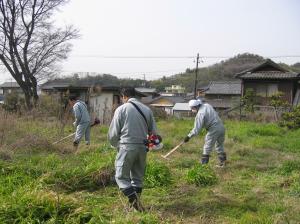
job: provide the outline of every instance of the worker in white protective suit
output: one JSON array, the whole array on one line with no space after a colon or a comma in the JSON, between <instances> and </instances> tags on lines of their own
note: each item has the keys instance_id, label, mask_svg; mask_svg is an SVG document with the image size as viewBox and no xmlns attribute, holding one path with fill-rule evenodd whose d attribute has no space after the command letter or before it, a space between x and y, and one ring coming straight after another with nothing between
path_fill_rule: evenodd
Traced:
<instances>
[{"instance_id":1,"label":"worker in white protective suit","mask_svg":"<svg viewBox=\"0 0 300 224\"><path fill-rule=\"evenodd\" d=\"M197 113L194 123L194 128L190 132L184 139L184 142L188 142L193 136L198 135L201 129L204 128L208 131L205 138L205 143L203 148L203 152L201 160L201 164L208 164L210 155L214 145L218 154L219 162L218 167L225 167L226 158L226 154L224 150L225 130L223 123L219 117L217 113L212 106L207 103L203 103L201 99L194 99L189 101L189 107L191 108L192 112Z\"/></svg>"}]
</instances>

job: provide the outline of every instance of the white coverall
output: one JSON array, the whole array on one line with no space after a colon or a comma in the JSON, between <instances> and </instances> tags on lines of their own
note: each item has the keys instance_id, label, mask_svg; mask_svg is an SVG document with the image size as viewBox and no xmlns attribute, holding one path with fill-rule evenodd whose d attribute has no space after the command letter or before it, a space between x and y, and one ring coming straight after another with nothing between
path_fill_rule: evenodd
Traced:
<instances>
[{"instance_id":1,"label":"white coverall","mask_svg":"<svg viewBox=\"0 0 300 224\"><path fill-rule=\"evenodd\" d=\"M134 98L130 98L127 103L124 104L117 108L109 128L108 138L112 146L116 147L118 151L115 162L116 173L115 176L116 181L119 187L124 193L127 196L132 193L134 189L143 187L143 180L145 172L147 148L144 143L147 138L147 134L150 132L156 135L156 126L152 111L146 106ZM133 102L140 108L147 120L147 125L145 120L135 107L129 102Z\"/></svg>"},{"instance_id":2,"label":"white coverall","mask_svg":"<svg viewBox=\"0 0 300 224\"><path fill-rule=\"evenodd\" d=\"M75 138L74 139L74 143L80 144L79 143L84 134L86 143L89 144L90 142L90 118L89 113L87 109L87 106L83 101L77 100L73 107L73 111L75 118L75 122L73 123L76 128Z\"/></svg>"},{"instance_id":3,"label":"white coverall","mask_svg":"<svg viewBox=\"0 0 300 224\"><path fill-rule=\"evenodd\" d=\"M203 155L210 155L211 152L214 146L216 146L216 150L218 154L220 153L224 153L224 151L225 129L223 124L217 113L213 108L212 106L206 103L205 103L200 106L200 107L195 118L194 124L194 128L192 129L188 135L190 138L196 135L198 135L201 129L204 128L208 131L207 132L205 139L205 143L203 149Z\"/></svg>"}]
</instances>

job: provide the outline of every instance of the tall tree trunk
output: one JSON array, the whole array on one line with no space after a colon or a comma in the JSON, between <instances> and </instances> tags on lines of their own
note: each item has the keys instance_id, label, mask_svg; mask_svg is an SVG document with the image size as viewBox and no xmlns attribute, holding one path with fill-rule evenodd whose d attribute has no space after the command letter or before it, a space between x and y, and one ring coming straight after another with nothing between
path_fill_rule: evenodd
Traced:
<instances>
[{"instance_id":1,"label":"tall tree trunk","mask_svg":"<svg viewBox=\"0 0 300 224\"><path fill-rule=\"evenodd\" d=\"M27 109L30 110L33 108L32 101L32 97L28 90L29 89L23 89L23 90L25 97L25 101Z\"/></svg>"}]
</instances>

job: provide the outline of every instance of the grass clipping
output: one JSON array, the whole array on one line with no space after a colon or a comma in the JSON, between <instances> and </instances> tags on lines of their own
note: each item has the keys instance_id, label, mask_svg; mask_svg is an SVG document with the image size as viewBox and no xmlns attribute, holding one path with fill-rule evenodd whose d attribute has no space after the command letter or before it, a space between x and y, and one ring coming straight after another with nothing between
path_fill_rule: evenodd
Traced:
<instances>
[{"instance_id":1,"label":"grass clipping","mask_svg":"<svg viewBox=\"0 0 300 224\"><path fill-rule=\"evenodd\" d=\"M217 183L217 177L214 171L207 165L199 165L197 164L191 169L187 172L187 176L186 178L188 183L193 184L194 184L197 186L209 186L213 185Z\"/></svg>"},{"instance_id":2,"label":"grass clipping","mask_svg":"<svg viewBox=\"0 0 300 224\"><path fill-rule=\"evenodd\" d=\"M172 181L171 177L171 173L169 168L165 165L163 163L151 162L147 165L145 177L145 186L151 188L153 187L166 186L170 185Z\"/></svg>"}]
</instances>

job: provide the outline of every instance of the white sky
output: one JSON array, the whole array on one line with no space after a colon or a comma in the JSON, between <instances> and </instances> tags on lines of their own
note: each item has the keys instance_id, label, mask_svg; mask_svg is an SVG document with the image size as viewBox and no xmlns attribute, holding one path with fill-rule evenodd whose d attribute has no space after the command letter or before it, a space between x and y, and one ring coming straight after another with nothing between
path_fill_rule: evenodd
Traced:
<instances>
[{"instance_id":1,"label":"white sky","mask_svg":"<svg viewBox=\"0 0 300 224\"><path fill-rule=\"evenodd\" d=\"M300 55L300 1L296 0L176 0L72 0L62 8L56 19L56 23L60 25L67 24L72 24L80 30L81 38L73 42L73 50L69 58L62 65L64 75L74 72L88 72L109 73L120 77L143 78L143 74L146 74L146 79L153 79L182 72L187 68L193 68L195 64L193 58L169 59L165 58L155 59L143 58L139 59L105 58L99 56L194 56L198 53L202 56L227 56L231 57L239 53L248 52L258 54L265 57L287 55ZM277 62L293 63L300 62L300 57L296 58L272 58ZM215 63L223 59L213 59L204 57L200 67ZM9 75L1 75L0 81L8 81Z\"/></svg>"}]
</instances>

